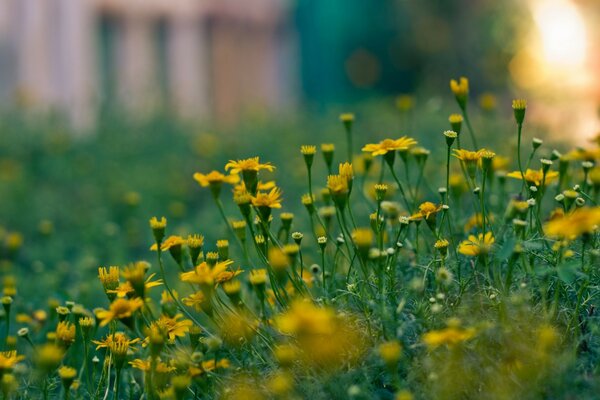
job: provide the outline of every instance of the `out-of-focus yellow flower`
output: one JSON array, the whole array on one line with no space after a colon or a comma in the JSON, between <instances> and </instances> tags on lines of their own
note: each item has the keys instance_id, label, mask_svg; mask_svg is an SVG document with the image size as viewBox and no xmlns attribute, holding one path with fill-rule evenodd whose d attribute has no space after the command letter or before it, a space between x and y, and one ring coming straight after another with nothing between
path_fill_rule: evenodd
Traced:
<instances>
[{"instance_id":1,"label":"out-of-focus yellow flower","mask_svg":"<svg viewBox=\"0 0 600 400\"><path fill-rule=\"evenodd\" d=\"M182 273L180 277L183 282L189 282L204 285L212 286L217 283L223 282L229 280L238 275L244 271L231 271L227 269L234 262L231 260L227 260L218 262L211 268L207 262L203 262L197 266L196 266L194 270L188 272Z\"/></svg>"},{"instance_id":2,"label":"out-of-focus yellow flower","mask_svg":"<svg viewBox=\"0 0 600 400\"><path fill-rule=\"evenodd\" d=\"M486 111L493 111L497 106L497 101L496 96L491 93L483 93L479 98L479 104L482 109Z\"/></svg>"},{"instance_id":3,"label":"out-of-focus yellow flower","mask_svg":"<svg viewBox=\"0 0 600 400\"><path fill-rule=\"evenodd\" d=\"M578 237L584 234L592 233L597 230L600 223L600 207L583 207L565 215L556 217L545 224L544 229L545 234L550 237L564 238L570 240Z\"/></svg>"},{"instance_id":4,"label":"out-of-focus yellow flower","mask_svg":"<svg viewBox=\"0 0 600 400\"><path fill-rule=\"evenodd\" d=\"M480 213L476 213L469 218L465 224L464 229L465 233L470 231L474 228L477 227L481 228L483 225L483 221L482 214ZM490 222L494 222L495 217L493 215L489 214L486 216L486 220ZM528 204L526 202L522 202L525 203L526 207L528 207Z\"/></svg>"},{"instance_id":5,"label":"out-of-focus yellow flower","mask_svg":"<svg viewBox=\"0 0 600 400\"><path fill-rule=\"evenodd\" d=\"M249 279L250 283L254 286L264 285L266 283L267 277L267 273L266 269L257 269L255 270L251 270L250 272Z\"/></svg>"},{"instance_id":6,"label":"out-of-focus yellow flower","mask_svg":"<svg viewBox=\"0 0 600 400\"><path fill-rule=\"evenodd\" d=\"M51 371L55 369L64 357L65 349L53 343L47 343L37 348L37 352L35 354L35 364L41 369L45 371ZM0 365L8 365L12 367L19 360L15 361L16 352L9 352L4 356L0 355Z\"/></svg>"},{"instance_id":7,"label":"out-of-focus yellow flower","mask_svg":"<svg viewBox=\"0 0 600 400\"><path fill-rule=\"evenodd\" d=\"M300 360L308 367L317 367L329 369L338 367L347 363L357 362L364 353L366 344L364 340L364 336L357 325L348 317L338 316L330 307L317 307L312 302L303 300L296 300L286 312L275 317L275 325L280 332L294 337L299 351Z\"/></svg>"},{"instance_id":8,"label":"out-of-focus yellow flower","mask_svg":"<svg viewBox=\"0 0 600 400\"><path fill-rule=\"evenodd\" d=\"M228 359L224 358L219 360L212 359L202 362L199 367L194 366L190 366L189 371L189 375L192 377L200 376L204 373L213 371L217 369L225 369L230 368L231 364ZM246 397L250 399L254 397Z\"/></svg>"},{"instance_id":9,"label":"out-of-focus yellow flower","mask_svg":"<svg viewBox=\"0 0 600 400\"><path fill-rule=\"evenodd\" d=\"M229 171L232 174L238 174L243 171L257 171L262 170L273 171L275 167L269 163L260 163L259 157L253 157L248 159L233 161L235 160L231 160L226 164L225 169Z\"/></svg>"},{"instance_id":10,"label":"out-of-focus yellow flower","mask_svg":"<svg viewBox=\"0 0 600 400\"><path fill-rule=\"evenodd\" d=\"M3 373L8 371L12 369L17 363L26 357L22 355L17 355L17 351L6 351L4 352L0 352L0 371Z\"/></svg>"},{"instance_id":11,"label":"out-of-focus yellow flower","mask_svg":"<svg viewBox=\"0 0 600 400\"><path fill-rule=\"evenodd\" d=\"M379 355L386 365L392 367L396 365L400 359L402 352L402 346L397 340L393 340L380 344L377 350Z\"/></svg>"},{"instance_id":12,"label":"out-of-focus yellow flower","mask_svg":"<svg viewBox=\"0 0 600 400\"><path fill-rule=\"evenodd\" d=\"M238 174L225 175L218 171L212 171L207 174L203 174L198 172L194 173L193 178L195 180L203 187L214 186L224 184L222 183L234 184L238 183L240 179Z\"/></svg>"},{"instance_id":13,"label":"out-of-focus yellow flower","mask_svg":"<svg viewBox=\"0 0 600 400\"><path fill-rule=\"evenodd\" d=\"M184 304L189 307L193 307L196 311L200 312L204 310L202 306L206 303L206 297L202 291L198 291L196 292L189 295L189 296L182 299L183 304Z\"/></svg>"},{"instance_id":14,"label":"out-of-focus yellow flower","mask_svg":"<svg viewBox=\"0 0 600 400\"><path fill-rule=\"evenodd\" d=\"M423 343L427 345L428 348L432 350L444 345L449 346L453 346L466 341L474 337L477 331L473 328L464 328L451 326L441 330L436 330L425 333L422 337Z\"/></svg>"},{"instance_id":15,"label":"out-of-focus yellow flower","mask_svg":"<svg viewBox=\"0 0 600 400\"><path fill-rule=\"evenodd\" d=\"M415 100L413 96L408 94L404 94L399 96L396 98L396 106L400 111L405 112L409 111L413 108L415 104Z\"/></svg>"},{"instance_id":16,"label":"out-of-focus yellow flower","mask_svg":"<svg viewBox=\"0 0 600 400\"><path fill-rule=\"evenodd\" d=\"M128 363L134 368L138 369L142 371L147 372L151 370L151 359L144 360L140 359L134 359ZM166 374L175 371L177 368L158 359L155 367L155 371L161 374Z\"/></svg>"},{"instance_id":17,"label":"out-of-focus yellow flower","mask_svg":"<svg viewBox=\"0 0 600 400\"><path fill-rule=\"evenodd\" d=\"M450 82L450 88L453 93L458 97L465 97L468 95L469 91L469 80L465 77L460 77L459 80L452 79Z\"/></svg>"},{"instance_id":18,"label":"out-of-focus yellow flower","mask_svg":"<svg viewBox=\"0 0 600 400\"><path fill-rule=\"evenodd\" d=\"M487 232L484 237L484 235L480 233L477 237L473 235L469 235L468 240L462 241L459 245L458 252L464 255L471 256L485 255L490 251L493 244L494 244L495 240L491 232Z\"/></svg>"},{"instance_id":19,"label":"out-of-focus yellow flower","mask_svg":"<svg viewBox=\"0 0 600 400\"><path fill-rule=\"evenodd\" d=\"M404 136L398 139L385 139L379 143L369 144L365 145L362 149L362 151L371 153L372 156L384 155L391 151L406 150L413 146L417 144L417 141L412 138Z\"/></svg>"},{"instance_id":20,"label":"out-of-focus yellow flower","mask_svg":"<svg viewBox=\"0 0 600 400\"><path fill-rule=\"evenodd\" d=\"M540 186L543 179L545 186L555 180L559 175L557 171L547 171L544 179L544 174L543 169L535 170L527 169L523 175L520 171L512 171L505 176L517 179L523 180L523 177L528 184L531 184L536 186Z\"/></svg>"}]
</instances>

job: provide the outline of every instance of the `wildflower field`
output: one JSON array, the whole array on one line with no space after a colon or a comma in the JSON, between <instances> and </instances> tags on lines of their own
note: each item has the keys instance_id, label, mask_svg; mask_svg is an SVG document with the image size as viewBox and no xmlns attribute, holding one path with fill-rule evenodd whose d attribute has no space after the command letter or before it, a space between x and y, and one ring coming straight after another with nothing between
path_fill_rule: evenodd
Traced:
<instances>
[{"instance_id":1,"label":"wildflower field","mask_svg":"<svg viewBox=\"0 0 600 400\"><path fill-rule=\"evenodd\" d=\"M527 100L470 99L467 78L450 81L450 101L440 107L405 96L334 117L283 121L260 133L250 123L235 136L217 135L159 118L138 125L105 120L94 138L73 138L58 120L30 122L13 115L3 121L0 155L0 263L3 291L0 330L0 392L5 399L570 399L596 399L600 390L598 319L600 192L600 137L591 137L587 148L568 148L527 123ZM125 137L123 129L139 130ZM152 140L139 133L153 133Z\"/></svg>"}]
</instances>

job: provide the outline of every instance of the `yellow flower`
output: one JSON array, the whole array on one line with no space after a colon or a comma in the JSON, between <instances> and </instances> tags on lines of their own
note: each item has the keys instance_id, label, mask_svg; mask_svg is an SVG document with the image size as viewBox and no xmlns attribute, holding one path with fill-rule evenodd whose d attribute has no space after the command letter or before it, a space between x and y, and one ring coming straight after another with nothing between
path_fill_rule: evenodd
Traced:
<instances>
[{"instance_id":1,"label":"yellow flower","mask_svg":"<svg viewBox=\"0 0 600 400\"><path fill-rule=\"evenodd\" d=\"M233 187L233 190L234 196L241 196L245 194L249 194L249 193L244 182L242 180L241 182ZM275 181L268 181L266 182L258 181L257 186L257 191L265 191L273 189L276 185Z\"/></svg>"},{"instance_id":2,"label":"yellow flower","mask_svg":"<svg viewBox=\"0 0 600 400\"><path fill-rule=\"evenodd\" d=\"M275 167L268 163L261 164L258 157L254 157L248 159L233 161L235 160L231 160L226 164L225 169L230 171L231 174L238 174L243 171L256 171L263 170L273 171Z\"/></svg>"},{"instance_id":3,"label":"yellow flower","mask_svg":"<svg viewBox=\"0 0 600 400\"><path fill-rule=\"evenodd\" d=\"M257 192L256 196L251 197L252 204L256 207L281 208L281 190L275 186L271 191L267 193L263 192Z\"/></svg>"},{"instance_id":4,"label":"yellow flower","mask_svg":"<svg viewBox=\"0 0 600 400\"><path fill-rule=\"evenodd\" d=\"M402 345L396 340L386 342L379 345L378 350L379 355L386 365L391 367L398 363L400 359L402 350Z\"/></svg>"},{"instance_id":5,"label":"yellow flower","mask_svg":"<svg viewBox=\"0 0 600 400\"><path fill-rule=\"evenodd\" d=\"M396 98L396 107L401 111L405 112L410 110L414 107L415 103L415 100L413 96L406 94L402 95L401 95Z\"/></svg>"},{"instance_id":6,"label":"yellow flower","mask_svg":"<svg viewBox=\"0 0 600 400\"><path fill-rule=\"evenodd\" d=\"M52 343L47 343L37 348L37 352L35 354L35 362L38 367L46 371L54 370L62 360L65 354L65 349ZM18 360L15 361L16 352L9 352L7 353L0 353L0 367L7 365L11 368Z\"/></svg>"},{"instance_id":7,"label":"yellow flower","mask_svg":"<svg viewBox=\"0 0 600 400\"><path fill-rule=\"evenodd\" d=\"M220 368L225 369L230 368L230 363L228 359L223 359L216 361L214 358L209 360L201 362L200 367L190 366L188 372L191 377L195 377L200 375L206 372L210 372Z\"/></svg>"},{"instance_id":8,"label":"yellow flower","mask_svg":"<svg viewBox=\"0 0 600 400\"><path fill-rule=\"evenodd\" d=\"M151 229L155 230L156 229L165 229L167 224L167 221L165 217L161 217L160 221L157 217L152 217L149 222L150 222L150 225Z\"/></svg>"},{"instance_id":9,"label":"yellow flower","mask_svg":"<svg viewBox=\"0 0 600 400\"><path fill-rule=\"evenodd\" d=\"M128 363L134 368L138 369L142 371L147 372L151 370L151 360L134 359ZM158 359L155 367L155 371L161 374L169 373L177 369L173 366L167 364Z\"/></svg>"},{"instance_id":10,"label":"yellow flower","mask_svg":"<svg viewBox=\"0 0 600 400\"><path fill-rule=\"evenodd\" d=\"M5 372L8 370L12 369L14 365L25 358L23 355L17 355L17 351L6 351L4 352L0 352L0 371Z\"/></svg>"},{"instance_id":11,"label":"yellow flower","mask_svg":"<svg viewBox=\"0 0 600 400\"><path fill-rule=\"evenodd\" d=\"M120 271L118 266L110 266L108 270L104 267L98 267L98 276L105 290L114 289L119 283Z\"/></svg>"},{"instance_id":12,"label":"yellow flower","mask_svg":"<svg viewBox=\"0 0 600 400\"><path fill-rule=\"evenodd\" d=\"M67 366L61 366L58 370L59 377L63 380L73 380L77 375L77 370L74 368Z\"/></svg>"},{"instance_id":13,"label":"yellow flower","mask_svg":"<svg viewBox=\"0 0 600 400\"><path fill-rule=\"evenodd\" d=\"M184 316L181 314L176 314L173 318L163 314L160 318L153 323L160 331L166 334L172 343L177 337L184 337L194 323L190 320L186 319L180 320Z\"/></svg>"},{"instance_id":14,"label":"yellow flower","mask_svg":"<svg viewBox=\"0 0 600 400\"><path fill-rule=\"evenodd\" d=\"M441 205L437 206L434 203L430 202L423 202L419 207L419 211L411 216L411 219L416 220L423 219L429 219L430 216L435 214L441 210L442 206Z\"/></svg>"},{"instance_id":15,"label":"yellow flower","mask_svg":"<svg viewBox=\"0 0 600 400\"><path fill-rule=\"evenodd\" d=\"M465 77L461 77L458 81L454 79L453 78L450 82L450 87L452 92L458 97L465 97L468 95L469 91L469 82L467 78Z\"/></svg>"},{"instance_id":16,"label":"yellow flower","mask_svg":"<svg viewBox=\"0 0 600 400\"><path fill-rule=\"evenodd\" d=\"M135 292L135 289L129 281L125 281L127 282L122 283L117 287L113 290L107 290L106 293L116 294L118 298L122 298ZM152 279L156 274L153 273L147 277L144 286L144 293L147 293L150 288L162 285L162 278L152 282Z\"/></svg>"},{"instance_id":17,"label":"yellow flower","mask_svg":"<svg viewBox=\"0 0 600 400\"><path fill-rule=\"evenodd\" d=\"M493 158L492 163L492 169L495 171L505 171L508 166L510 160L506 157L497 155L497 156Z\"/></svg>"},{"instance_id":18,"label":"yellow flower","mask_svg":"<svg viewBox=\"0 0 600 400\"><path fill-rule=\"evenodd\" d=\"M327 179L327 187L332 194L339 195L343 195L347 193L349 189L348 184L348 180L344 177L340 175L329 175Z\"/></svg>"},{"instance_id":19,"label":"yellow flower","mask_svg":"<svg viewBox=\"0 0 600 400\"><path fill-rule=\"evenodd\" d=\"M265 269L257 269L255 270L251 270L250 272L249 279L250 283L254 286L264 285L266 283L267 277L267 270Z\"/></svg>"},{"instance_id":20,"label":"yellow flower","mask_svg":"<svg viewBox=\"0 0 600 400\"><path fill-rule=\"evenodd\" d=\"M207 262L203 262L192 271L182 273L180 277L183 282L189 282L199 284L209 285L209 286L229 280L238 275L244 271L231 271L227 269L234 262L231 260L225 260L227 261L217 262L213 268L210 267Z\"/></svg>"},{"instance_id":21,"label":"yellow flower","mask_svg":"<svg viewBox=\"0 0 600 400\"><path fill-rule=\"evenodd\" d=\"M441 330L436 330L425 333L422 337L422 341L432 350L443 345L452 346L468 340L474 337L476 332L474 328L463 328L451 326Z\"/></svg>"},{"instance_id":22,"label":"yellow flower","mask_svg":"<svg viewBox=\"0 0 600 400\"><path fill-rule=\"evenodd\" d=\"M467 232L476 227L482 227L483 222L482 215L481 213L476 213L469 218L464 227L464 231ZM486 220L490 222L494 222L494 216L490 214L486 215ZM520 202L524 204L526 209L529 207L527 203L528 202Z\"/></svg>"},{"instance_id":23,"label":"yellow flower","mask_svg":"<svg viewBox=\"0 0 600 400\"><path fill-rule=\"evenodd\" d=\"M497 105L497 100L495 96L491 93L483 93L479 98L479 104L482 109L486 111L491 111L495 109Z\"/></svg>"},{"instance_id":24,"label":"yellow flower","mask_svg":"<svg viewBox=\"0 0 600 400\"><path fill-rule=\"evenodd\" d=\"M141 298L137 297L136 298L130 299L118 298L112 302L108 310L99 309L96 313L97 318L101 320L100 327L106 326L109 323L114 320L124 320L132 317L133 313L143 306L144 302Z\"/></svg>"},{"instance_id":25,"label":"yellow flower","mask_svg":"<svg viewBox=\"0 0 600 400\"><path fill-rule=\"evenodd\" d=\"M341 122L350 122L354 121L355 117L356 116L352 113L343 113L341 114L340 114L339 118Z\"/></svg>"},{"instance_id":26,"label":"yellow flower","mask_svg":"<svg viewBox=\"0 0 600 400\"><path fill-rule=\"evenodd\" d=\"M340 163L339 166L339 175L345 178L349 181L353 179L354 175L353 165L350 163L346 162L344 163Z\"/></svg>"},{"instance_id":27,"label":"yellow flower","mask_svg":"<svg viewBox=\"0 0 600 400\"><path fill-rule=\"evenodd\" d=\"M106 336L104 340L93 340L92 342L97 345L96 350L103 348L110 348L112 344L116 342L127 343L127 346L131 347L131 345L136 343L140 341L139 337L130 340L126 334L122 332L115 332L114 334L110 334Z\"/></svg>"},{"instance_id":28,"label":"yellow flower","mask_svg":"<svg viewBox=\"0 0 600 400\"><path fill-rule=\"evenodd\" d=\"M484 234L480 234L476 237L473 235L469 235L468 240L462 241L459 245L458 252L464 255L471 256L475 256L487 254L490 250L492 245L494 244L495 240L491 232L487 232L484 238Z\"/></svg>"},{"instance_id":29,"label":"yellow flower","mask_svg":"<svg viewBox=\"0 0 600 400\"><path fill-rule=\"evenodd\" d=\"M585 208L580 208L568 214L554 218L544 226L544 231L547 236L570 239L570 240L585 234L594 233L600 224L600 207L583 207Z\"/></svg>"},{"instance_id":30,"label":"yellow flower","mask_svg":"<svg viewBox=\"0 0 600 400\"><path fill-rule=\"evenodd\" d=\"M455 149L453 155L457 158L466 163L472 163L477 162L481 159L482 155L482 150L475 151L471 151L463 149Z\"/></svg>"},{"instance_id":31,"label":"yellow flower","mask_svg":"<svg viewBox=\"0 0 600 400\"><path fill-rule=\"evenodd\" d=\"M302 145L301 148L301 153L304 155L314 155L316 152L316 146L314 145Z\"/></svg>"},{"instance_id":32,"label":"yellow flower","mask_svg":"<svg viewBox=\"0 0 600 400\"><path fill-rule=\"evenodd\" d=\"M60 343L66 347L70 346L75 340L76 330L76 326L66 321L62 321L58 323L56 330L56 338Z\"/></svg>"},{"instance_id":33,"label":"yellow flower","mask_svg":"<svg viewBox=\"0 0 600 400\"><path fill-rule=\"evenodd\" d=\"M542 169L536 170L527 169L523 175L522 175L520 171L509 172L506 176L509 177L522 180L524 176L526 182L536 186L540 186L544 178L544 174ZM558 177L558 172L554 171L548 171L545 176L544 185L546 185L550 183Z\"/></svg>"},{"instance_id":34,"label":"yellow flower","mask_svg":"<svg viewBox=\"0 0 600 400\"><path fill-rule=\"evenodd\" d=\"M449 245L449 241L445 239L438 239L434 244L434 248L439 250L442 249L446 249Z\"/></svg>"},{"instance_id":35,"label":"yellow flower","mask_svg":"<svg viewBox=\"0 0 600 400\"><path fill-rule=\"evenodd\" d=\"M172 247L185 245L187 241L180 236L175 235L171 235L160 244L161 251L166 251L170 249ZM157 245L155 242L150 248L150 250L155 251L158 249Z\"/></svg>"},{"instance_id":36,"label":"yellow flower","mask_svg":"<svg viewBox=\"0 0 600 400\"><path fill-rule=\"evenodd\" d=\"M202 291L199 291L192 294L187 297L182 299L182 301L185 305L189 307L193 307L196 311L200 312L203 310L202 306L205 302L206 301L206 297Z\"/></svg>"},{"instance_id":37,"label":"yellow flower","mask_svg":"<svg viewBox=\"0 0 600 400\"><path fill-rule=\"evenodd\" d=\"M207 174L203 174L198 172L194 173L193 178L195 180L203 187L206 187L214 185L219 185L223 183L234 184L240 181L239 175L235 174L229 175L225 175L218 171L212 171Z\"/></svg>"},{"instance_id":38,"label":"yellow flower","mask_svg":"<svg viewBox=\"0 0 600 400\"><path fill-rule=\"evenodd\" d=\"M414 139L405 136L395 140L391 139L385 139L378 143L365 145L362 149L362 151L371 153L372 156L384 155L391 151L406 150L418 143Z\"/></svg>"}]
</instances>

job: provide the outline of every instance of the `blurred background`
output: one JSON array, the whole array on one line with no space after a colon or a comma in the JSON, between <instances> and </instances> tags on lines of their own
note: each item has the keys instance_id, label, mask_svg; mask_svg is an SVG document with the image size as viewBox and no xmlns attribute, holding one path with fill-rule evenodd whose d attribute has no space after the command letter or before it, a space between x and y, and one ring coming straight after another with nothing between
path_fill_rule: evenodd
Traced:
<instances>
[{"instance_id":1,"label":"blurred background","mask_svg":"<svg viewBox=\"0 0 600 400\"><path fill-rule=\"evenodd\" d=\"M380 0L372 3L359 0L169 0L91 0L74 2L67 0L3 0L0 4L0 97L5 105L16 102L23 107L64 112L76 128L93 128L102 109L128 110L138 116L165 110L179 117L233 124L249 113L277 113L309 107L313 112L337 104L350 104L377 96L421 92L444 93L449 79L463 74L471 78L475 95L488 91L499 93L513 92L529 96L543 96L548 103L565 99L586 119L577 123L576 131L593 130L600 91L599 23L600 7L597 0L430 0Z\"/></svg>"},{"instance_id":2,"label":"blurred background","mask_svg":"<svg viewBox=\"0 0 600 400\"><path fill-rule=\"evenodd\" d=\"M91 279L99 265L114 265L152 256L147 249L152 240L146 223L151 215L166 215L171 233L205 233L208 251L225 232L215 216L210 196L191 179L192 173L220 169L228 159L258 156L279 166L275 176L284 189L285 211L303 212L299 199L305 187L299 144L331 142L343 146L343 130L337 119L339 112L356 112L356 144L407 134L434 151L442 131L448 128L447 115L459 111L449 89L449 80L464 75L472 81L470 107L477 132L501 154L512 154L515 138L511 106L513 96L529 99L525 138L551 136L570 145L586 144L600 129L600 3L596 0L193 0L1 0L0 5L0 269L9 277L16 270L40 275L48 285L33 288L65 299L82 298L100 288ZM235 216L236 210L227 197L228 211ZM435 150L429 163L435 168Z\"/></svg>"}]
</instances>

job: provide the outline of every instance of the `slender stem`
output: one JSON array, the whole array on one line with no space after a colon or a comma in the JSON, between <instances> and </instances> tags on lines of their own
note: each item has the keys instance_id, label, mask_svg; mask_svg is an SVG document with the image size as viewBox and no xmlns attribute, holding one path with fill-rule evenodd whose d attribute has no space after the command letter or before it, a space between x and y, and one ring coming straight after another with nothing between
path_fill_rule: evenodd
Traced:
<instances>
[{"instance_id":1,"label":"slender stem","mask_svg":"<svg viewBox=\"0 0 600 400\"><path fill-rule=\"evenodd\" d=\"M521 146L522 128L522 124L518 124L518 134L517 153L518 165L519 169L522 179L522 183L521 194L525 186L525 177L524 172L522 167L521 156Z\"/></svg>"},{"instance_id":2,"label":"slender stem","mask_svg":"<svg viewBox=\"0 0 600 400\"><path fill-rule=\"evenodd\" d=\"M476 150L479 149L475 136L467 110L466 106L462 109L463 113L464 119L466 123L473 145Z\"/></svg>"}]
</instances>

